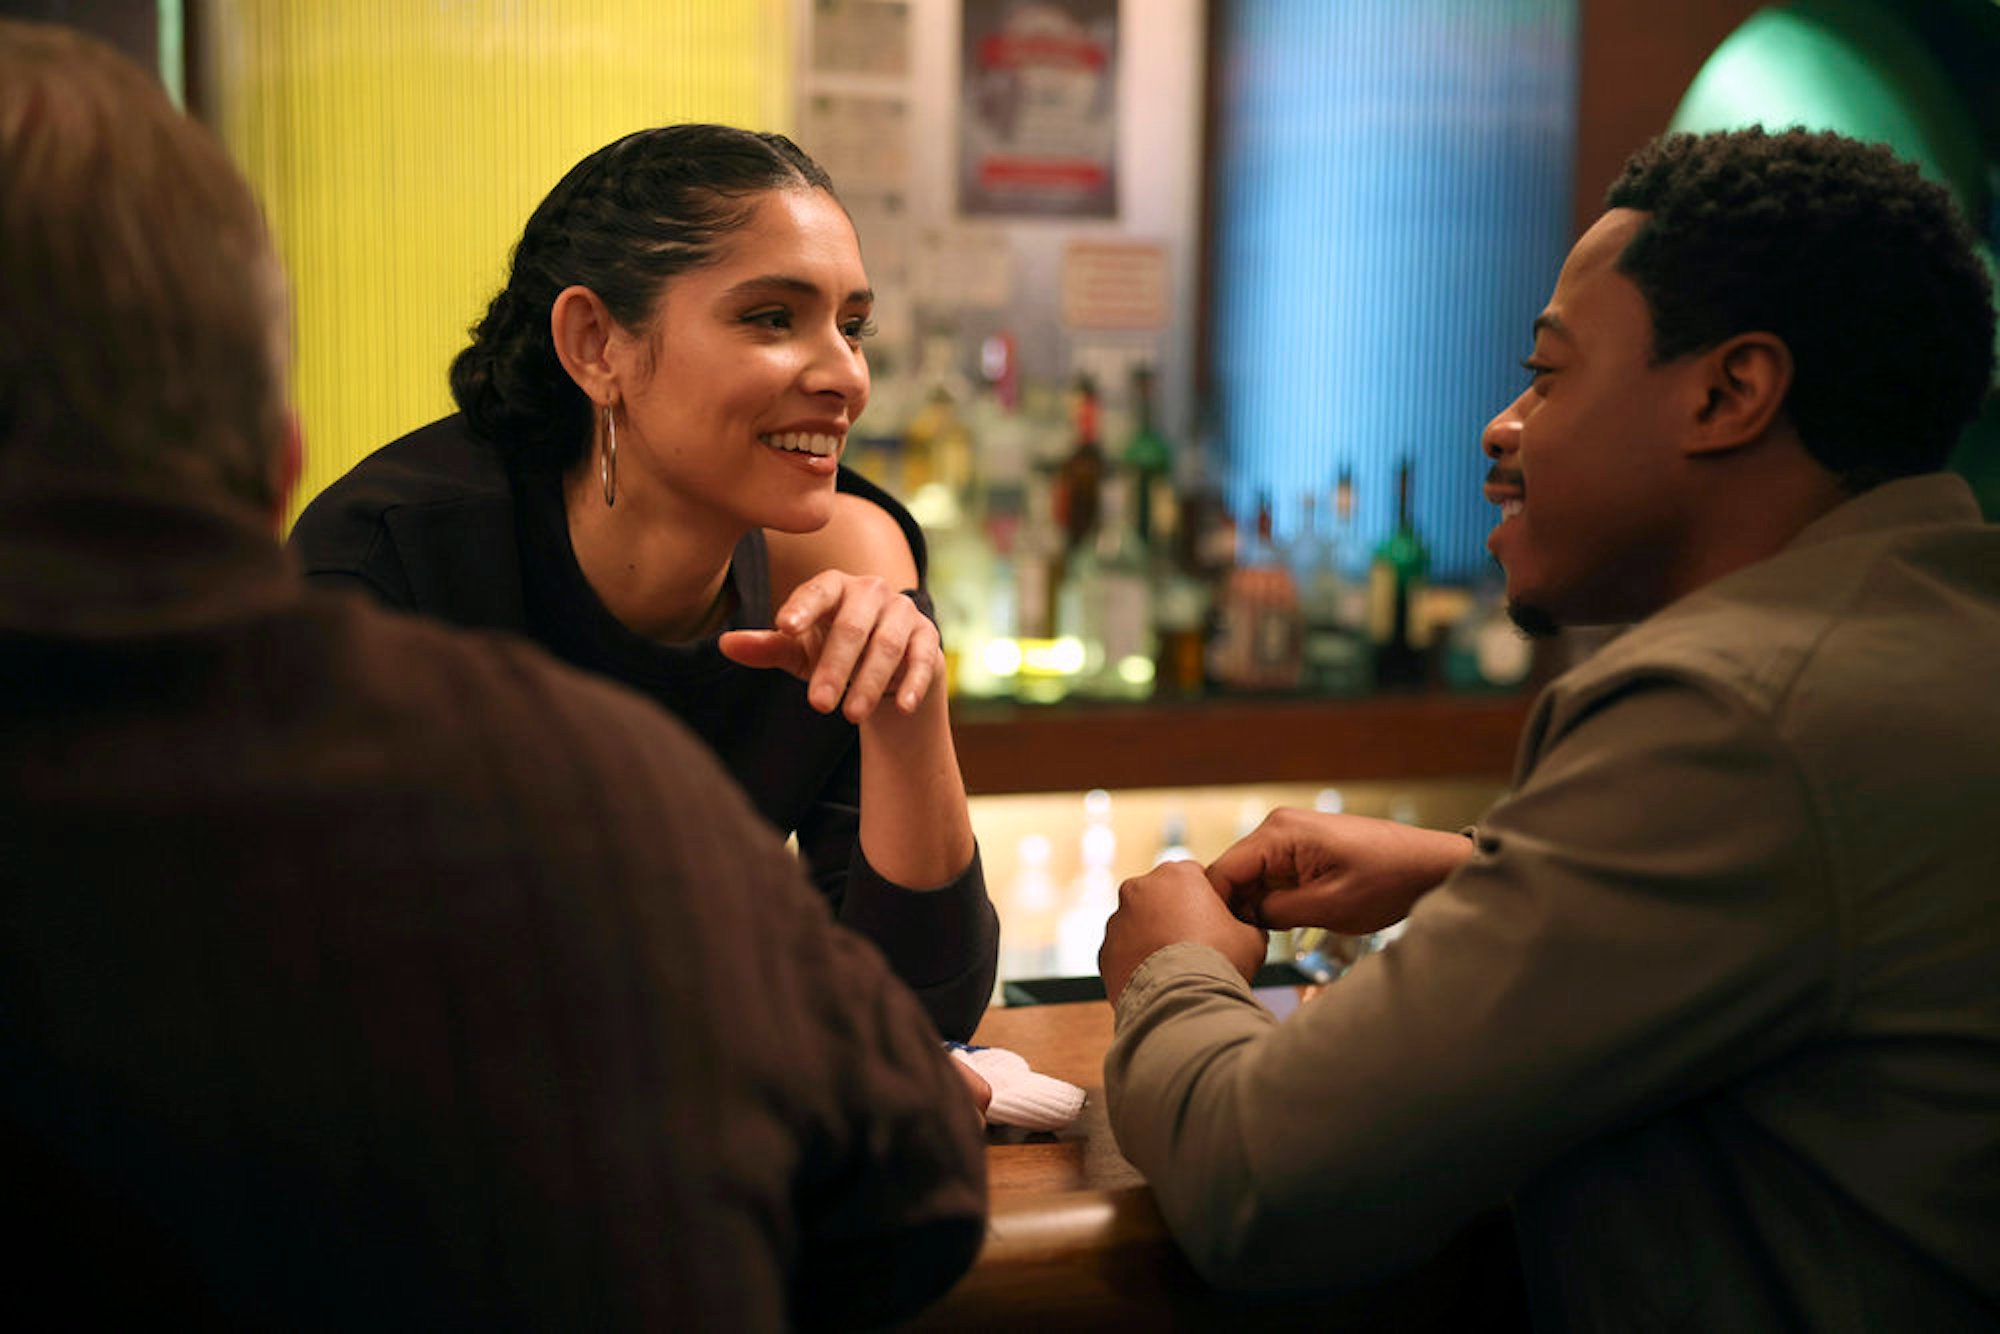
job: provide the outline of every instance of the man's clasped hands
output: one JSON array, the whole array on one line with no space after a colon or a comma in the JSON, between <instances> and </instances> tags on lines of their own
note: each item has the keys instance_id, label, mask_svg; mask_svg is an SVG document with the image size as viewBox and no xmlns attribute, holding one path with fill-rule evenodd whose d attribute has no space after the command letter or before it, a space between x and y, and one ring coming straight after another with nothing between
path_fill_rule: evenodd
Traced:
<instances>
[{"instance_id":1,"label":"man's clasped hands","mask_svg":"<svg viewBox=\"0 0 2000 1334\"><path fill-rule=\"evenodd\" d=\"M1420 897L1476 852L1473 840L1463 835L1357 815L1279 808L1207 867L1188 860L1166 862L1120 885L1118 908L1108 922L1098 961L1108 997L1114 1004L1141 963L1155 951L1180 942L1216 948L1249 981L1265 959L1269 930L1312 926L1347 935L1366 935L1404 919Z\"/></svg>"}]
</instances>

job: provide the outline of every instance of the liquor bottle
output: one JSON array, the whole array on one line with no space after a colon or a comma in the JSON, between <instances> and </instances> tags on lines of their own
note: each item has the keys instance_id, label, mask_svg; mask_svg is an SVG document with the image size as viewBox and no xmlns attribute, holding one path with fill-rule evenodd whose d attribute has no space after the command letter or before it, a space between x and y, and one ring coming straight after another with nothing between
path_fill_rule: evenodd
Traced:
<instances>
[{"instance_id":1,"label":"liquor bottle","mask_svg":"<svg viewBox=\"0 0 2000 1334\"><path fill-rule=\"evenodd\" d=\"M1098 654L1082 687L1084 693L1105 697L1143 698L1151 693L1155 671L1152 567L1150 557L1130 513L1133 477L1113 474L1102 481L1100 519L1090 561L1074 561L1085 582L1081 588L1085 646L1095 646Z\"/></svg>"},{"instance_id":2,"label":"liquor bottle","mask_svg":"<svg viewBox=\"0 0 2000 1334\"><path fill-rule=\"evenodd\" d=\"M1011 339L1001 334L986 340L986 348L999 347L1003 351L982 353L982 370L987 374L966 413L966 422L976 447L974 483L989 543L1002 555L1009 553L1026 511L1026 481L1030 468L1035 424L1020 407L1012 369Z\"/></svg>"},{"instance_id":3,"label":"liquor bottle","mask_svg":"<svg viewBox=\"0 0 2000 1334\"><path fill-rule=\"evenodd\" d=\"M1103 670L1105 658L1099 633L1096 591L1099 576L1097 545L1094 539L1060 556L1055 598L1055 633L1061 646L1074 657L1064 684L1066 690L1089 689Z\"/></svg>"},{"instance_id":4,"label":"liquor bottle","mask_svg":"<svg viewBox=\"0 0 2000 1334\"><path fill-rule=\"evenodd\" d=\"M1132 483L1135 531L1148 549L1158 545L1167 522L1161 512L1173 505L1173 451L1168 441L1158 430L1153 400L1154 374L1151 367L1140 363L1132 371L1132 395L1136 426L1120 457L1123 468Z\"/></svg>"},{"instance_id":5,"label":"liquor bottle","mask_svg":"<svg viewBox=\"0 0 2000 1334\"><path fill-rule=\"evenodd\" d=\"M1216 472L1221 466L1211 411L1205 407L1199 410L1196 429L1177 465L1176 537L1173 549L1181 568L1218 584L1237 561L1237 531Z\"/></svg>"},{"instance_id":6,"label":"liquor bottle","mask_svg":"<svg viewBox=\"0 0 2000 1334\"><path fill-rule=\"evenodd\" d=\"M1329 496L1329 514L1317 515L1312 495L1303 498L1301 535L1294 548L1298 558L1295 563L1303 623L1303 678L1307 688L1324 695L1354 696L1366 693L1372 681L1372 657L1358 618L1353 616L1349 582L1342 570L1337 540L1338 526L1333 511L1339 506L1338 491Z\"/></svg>"},{"instance_id":7,"label":"liquor bottle","mask_svg":"<svg viewBox=\"0 0 2000 1334\"><path fill-rule=\"evenodd\" d=\"M1004 612L1007 606L992 596L998 556L976 513L955 507L938 513L924 528L929 551L929 578L945 660L947 688L952 697L993 695L996 686L984 664L987 645L1003 628L995 622L995 612Z\"/></svg>"},{"instance_id":8,"label":"liquor bottle","mask_svg":"<svg viewBox=\"0 0 2000 1334\"><path fill-rule=\"evenodd\" d=\"M927 338L918 382L922 385L920 401L910 415L903 434L900 496L913 510L938 507L943 498L929 487L941 486L956 494L970 479L972 444L959 414L959 405L969 398L968 387L954 366L955 344L948 334ZM925 516L917 514L920 524Z\"/></svg>"},{"instance_id":9,"label":"liquor bottle","mask_svg":"<svg viewBox=\"0 0 2000 1334\"><path fill-rule=\"evenodd\" d=\"M1295 688L1300 682L1302 663L1302 629L1297 584L1273 538L1269 497L1260 495L1255 538L1222 585L1217 640L1210 646L1210 676L1221 684L1244 690L1279 690Z\"/></svg>"},{"instance_id":10,"label":"liquor bottle","mask_svg":"<svg viewBox=\"0 0 2000 1334\"><path fill-rule=\"evenodd\" d=\"M1029 469L1052 478L1057 476L1072 446L1075 429L1073 395L1058 392L1046 383L1031 380L1021 390L1019 415L1027 426L1027 453Z\"/></svg>"},{"instance_id":11,"label":"liquor bottle","mask_svg":"<svg viewBox=\"0 0 2000 1334\"><path fill-rule=\"evenodd\" d=\"M1261 689L1288 689L1297 687L1301 680L1303 626L1297 588L1285 553L1274 540L1271 508L1268 497L1262 498L1257 517L1257 541L1247 568L1262 577L1253 642L1254 684Z\"/></svg>"},{"instance_id":12,"label":"liquor bottle","mask_svg":"<svg viewBox=\"0 0 2000 1334\"><path fill-rule=\"evenodd\" d=\"M885 349L870 352L871 390L866 409L849 434L847 447L841 458L844 465L901 498L909 495L903 484L903 444L912 409L913 386L907 369L895 352Z\"/></svg>"},{"instance_id":13,"label":"liquor bottle","mask_svg":"<svg viewBox=\"0 0 2000 1334\"><path fill-rule=\"evenodd\" d=\"M1344 606L1341 618L1345 624L1365 631L1368 614L1368 592L1370 553L1362 541L1354 514L1356 491L1352 471L1343 467L1337 479L1333 496L1331 539L1337 568L1342 578Z\"/></svg>"},{"instance_id":14,"label":"liquor bottle","mask_svg":"<svg viewBox=\"0 0 2000 1334\"><path fill-rule=\"evenodd\" d=\"M1053 480L1043 473L1031 472L1026 479L1027 499L1023 522L1013 544L1012 563L1015 583L1013 636L1019 640L1050 640L1056 635L1056 597L1063 564L1062 555L1063 535L1055 520L1053 508Z\"/></svg>"},{"instance_id":15,"label":"liquor bottle","mask_svg":"<svg viewBox=\"0 0 2000 1334\"><path fill-rule=\"evenodd\" d=\"M1209 633L1212 593L1210 583L1182 562L1182 549L1178 540L1180 517L1179 507L1171 505L1154 511L1158 532L1150 554L1154 565L1153 604L1155 650L1154 695L1189 698L1201 694L1206 678L1204 657Z\"/></svg>"},{"instance_id":16,"label":"liquor bottle","mask_svg":"<svg viewBox=\"0 0 2000 1334\"><path fill-rule=\"evenodd\" d=\"M1072 554L1089 542L1097 527L1100 489L1106 469L1106 459L1099 436L1099 414L1095 383L1087 373L1077 376L1074 406L1072 446L1059 471L1055 499L1057 516L1065 535L1065 549Z\"/></svg>"},{"instance_id":17,"label":"liquor bottle","mask_svg":"<svg viewBox=\"0 0 2000 1334\"><path fill-rule=\"evenodd\" d=\"M1376 547L1370 570L1368 635L1373 646L1376 684L1384 688L1406 688L1425 684L1428 674L1430 629L1423 607L1430 556L1412 520L1410 498L1411 464L1406 458L1398 468L1397 527Z\"/></svg>"}]
</instances>

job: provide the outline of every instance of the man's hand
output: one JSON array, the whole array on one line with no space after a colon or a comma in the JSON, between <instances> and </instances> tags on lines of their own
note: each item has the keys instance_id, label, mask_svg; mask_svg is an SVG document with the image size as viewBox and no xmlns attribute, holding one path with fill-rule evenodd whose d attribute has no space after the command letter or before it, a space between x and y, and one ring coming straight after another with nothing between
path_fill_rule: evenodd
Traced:
<instances>
[{"instance_id":1,"label":"man's hand","mask_svg":"<svg viewBox=\"0 0 2000 1334\"><path fill-rule=\"evenodd\" d=\"M1265 958L1269 933L1234 918L1195 862L1179 861L1162 864L1147 874L1124 882L1120 888L1118 909L1109 920L1098 959L1108 998L1115 1004L1137 966L1150 954L1171 943L1189 942L1209 945L1221 951L1249 982Z\"/></svg>"},{"instance_id":2,"label":"man's hand","mask_svg":"<svg viewBox=\"0 0 2000 1334\"><path fill-rule=\"evenodd\" d=\"M1472 841L1458 834L1417 828L1382 819L1281 808L1273 811L1256 830L1220 855L1206 872L1215 892L1239 919L1273 929L1315 925L1340 934L1359 935L1383 929L1407 916L1416 901L1474 853Z\"/></svg>"}]
</instances>

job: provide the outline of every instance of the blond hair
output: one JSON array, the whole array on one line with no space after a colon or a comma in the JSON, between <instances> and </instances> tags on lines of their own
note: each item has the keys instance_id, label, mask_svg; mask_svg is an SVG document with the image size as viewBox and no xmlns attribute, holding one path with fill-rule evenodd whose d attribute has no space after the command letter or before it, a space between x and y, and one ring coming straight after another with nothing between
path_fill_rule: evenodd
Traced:
<instances>
[{"instance_id":1,"label":"blond hair","mask_svg":"<svg viewBox=\"0 0 2000 1334\"><path fill-rule=\"evenodd\" d=\"M174 108L153 76L110 48L71 29L0 20L0 471L30 463L147 474L269 506L276 504L286 415L287 314L282 276L256 200L212 134Z\"/></svg>"}]
</instances>

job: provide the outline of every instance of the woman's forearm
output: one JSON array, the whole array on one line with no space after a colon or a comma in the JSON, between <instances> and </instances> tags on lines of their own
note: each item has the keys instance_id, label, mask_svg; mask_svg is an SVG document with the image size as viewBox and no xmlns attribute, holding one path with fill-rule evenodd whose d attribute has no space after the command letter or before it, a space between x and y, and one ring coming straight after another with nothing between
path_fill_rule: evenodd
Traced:
<instances>
[{"instance_id":1,"label":"woman's forearm","mask_svg":"<svg viewBox=\"0 0 2000 1334\"><path fill-rule=\"evenodd\" d=\"M974 838L951 732L946 692L940 682L930 692L914 714L904 714L892 705L881 707L859 726L861 742L861 793L860 842L869 863L887 880L915 889L937 888L950 882L968 867L974 852Z\"/></svg>"}]
</instances>

